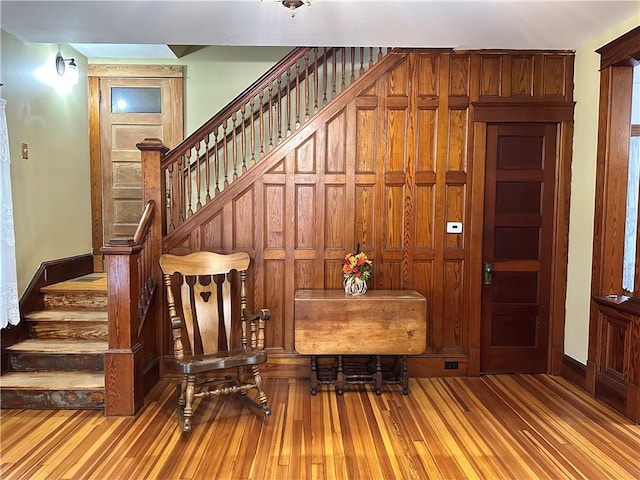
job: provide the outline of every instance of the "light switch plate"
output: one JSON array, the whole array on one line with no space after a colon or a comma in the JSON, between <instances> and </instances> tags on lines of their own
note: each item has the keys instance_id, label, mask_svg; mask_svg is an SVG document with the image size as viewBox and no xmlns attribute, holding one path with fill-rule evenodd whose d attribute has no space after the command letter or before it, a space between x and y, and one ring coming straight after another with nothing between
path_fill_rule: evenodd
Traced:
<instances>
[{"instance_id":1,"label":"light switch plate","mask_svg":"<svg viewBox=\"0 0 640 480\"><path fill-rule=\"evenodd\" d=\"M448 233L452 233L457 234L462 233L463 229L463 225L462 222L447 222L446 228L446 232Z\"/></svg>"}]
</instances>

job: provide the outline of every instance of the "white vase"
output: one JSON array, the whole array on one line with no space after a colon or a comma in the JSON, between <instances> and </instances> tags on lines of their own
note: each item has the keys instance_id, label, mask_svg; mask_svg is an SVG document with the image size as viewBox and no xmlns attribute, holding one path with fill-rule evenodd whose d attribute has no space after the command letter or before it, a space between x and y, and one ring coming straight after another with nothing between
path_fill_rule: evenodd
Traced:
<instances>
[{"instance_id":1,"label":"white vase","mask_svg":"<svg viewBox=\"0 0 640 480\"><path fill-rule=\"evenodd\" d=\"M352 275L345 275L343 285L344 283L344 289L346 294L351 295L362 295L366 293L368 287L366 281L359 277Z\"/></svg>"}]
</instances>

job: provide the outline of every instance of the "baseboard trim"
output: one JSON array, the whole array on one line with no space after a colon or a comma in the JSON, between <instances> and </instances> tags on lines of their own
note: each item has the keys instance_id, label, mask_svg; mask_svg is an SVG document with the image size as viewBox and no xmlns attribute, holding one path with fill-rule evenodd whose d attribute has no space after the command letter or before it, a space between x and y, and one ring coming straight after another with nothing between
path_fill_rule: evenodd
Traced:
<instances>
[{"instance_id":1,"label":"baseboard trim","mask_svg":"<svg viewBox=\"0 0 640 480\"><path fill-rule=\"evenodd\" d=\"M572 383L584 390L586 385L586 366L565 354L562 360L562 369L561 376Z\"/></svg>"}]
</instances>

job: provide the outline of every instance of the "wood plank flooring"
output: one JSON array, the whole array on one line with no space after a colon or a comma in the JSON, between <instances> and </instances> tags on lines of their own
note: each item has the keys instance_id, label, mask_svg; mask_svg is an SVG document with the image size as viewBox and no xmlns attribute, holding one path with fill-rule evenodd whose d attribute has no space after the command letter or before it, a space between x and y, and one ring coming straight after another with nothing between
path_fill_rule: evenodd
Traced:
<instances>
[{"instance_id":1,"label":"wood plank flooring","mask_svg":"<svg viewBox=\"0 0 640 480\"><path fill-rule=\"evenodd\" d=\"M136 418L107 418L95 411L0 411L0 479L22 479L404 479L608 479L623 480L640 479L640 428L561 378L544 375L497 375L474 378L452 378L410 379L410 394L404 397L397 386L387 386L379 397L367 387L351 387L340 397L327 386L311 397L308 380L268 378L264 382L274 415L264 420L247 411L232 397L209 398L198 402L191 433L183 434L176 420L173 385L163 381L148 396L146 406Z\"/></svg>"}]
</instances>

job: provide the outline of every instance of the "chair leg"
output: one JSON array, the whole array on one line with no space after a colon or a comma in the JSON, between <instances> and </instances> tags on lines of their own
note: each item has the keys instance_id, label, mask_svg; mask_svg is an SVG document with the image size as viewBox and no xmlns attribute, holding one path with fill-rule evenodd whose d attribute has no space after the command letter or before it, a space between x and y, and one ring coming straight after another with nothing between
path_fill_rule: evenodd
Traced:
<instances>
[{"instance_id":1,"label":"chair leg","mask_svg":"<svg viewBox=\"0 0 640 480\"><path fill-rule=\"evenodd\" d=\"M183 416L184 414L183 431L188 433L191 429L191 418L193 411L193 405L195 390L195 375L186 375L186 386L184 394L184 400L185 402Z\"/></svg>"},{"instance_id":2,"label":"chair leg","mask_svg":"<svg viewBox=\"0 0 640 480\"><path fill-rule=\"evenodd\" d=\"M264 412L267 416L271 414L271 411L267 404L267 398L263 388L262 380L258 365L252 365L252 371L254 376L256 387L258 391L258 401L261 405Z\"/></svg>"}]
</instances>

